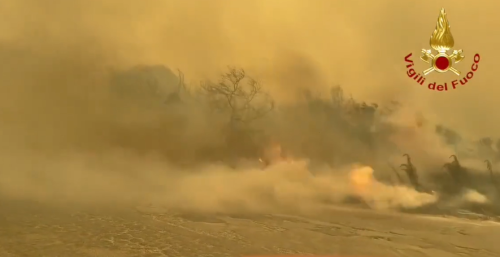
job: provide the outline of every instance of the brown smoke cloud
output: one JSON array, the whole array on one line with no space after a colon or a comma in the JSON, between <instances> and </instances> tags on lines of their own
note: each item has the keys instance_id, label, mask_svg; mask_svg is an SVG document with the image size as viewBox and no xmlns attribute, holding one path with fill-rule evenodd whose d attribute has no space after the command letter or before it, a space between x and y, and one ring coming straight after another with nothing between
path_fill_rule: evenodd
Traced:
<instances>
[{"instance_id":1,"label":"brown smoke cloud","mask_svg":"<svg viewBox=\"0 0 500 257\"><path fill-rule=\"evenodd\" d=\"M155 197L171 204L197 206L207 209L223 203L237 206L246 198L248 208L258 209L265 205L274 206L274 202L263 203L266 194L273 194L277 202L292 204L294 195L308 200L349 194L351 189L344 189L330 177L313 179L305 184L295 182L293 175L280 170L308 170L303 166L298 168L282 167L272 174L248 169L235 173L224 165L203 166L198 170L207 171L206 175L197 175L191 168L183 170L164 159L187 158L201 145L218 145L223 123L213 117L209 118L196 102L181 112L191 114L187 125L181 128L176 122L175 115L149 103L139 107L126 101L117 101L109 87L110 71L125 70L137 65L161 65L182 70L190 84L196 85L199 80L218 76L228 65L241 66L262 82L278 104L294 104L302 101L304 88L325 95L331 85L339 84L356 98L383 103L395 99L404 103L405 108L393 118L395 123L406 126L393 136L403 151L413 149L415 156L433 160L448 156L449 152L435 137L413 130L413 116L417 111L433 122L443 122L473 137L485 135L497 136L500 123L488 117L497 103L496 74L494 70L499 37L491 32L500 19L492 12L498 8L494 2L439 1L430 3L388 1L317 1L313 3L297 0L239 1L219 0L194 2L173 0L162 1L104 0L100 1L24 0L8 0L0 2L0 88L0 137L2 144L0 165L1 191L13 197L92 201L99 200L140 200ZM474 53L479 52L483 57L478 71L472 82L459 90L443 93L433 92L418 86L405 75L404 57L410 52L417 54L427 47L440 7L446 7L457 48L463 48L466 58L458 68L468 71ZM305 125L320 117L303 118L299 112L296 130L289 120L269 129L283 135L283 139L302 137L308 140L320 132ZM452 75L438 76L434 74L429 77L436 80L450 80ZM290 146L299 147L296 139L290 139ZM317 151L329 151L328 147L318 146ZM415 58L419 70L426 67ZM281 184L281 191L269 192ZM425 148L434 145L432 154ZM356 154L364 151L350 149ZM349 150L348 146L336 149Z\"/></svg>"}]
</instances>

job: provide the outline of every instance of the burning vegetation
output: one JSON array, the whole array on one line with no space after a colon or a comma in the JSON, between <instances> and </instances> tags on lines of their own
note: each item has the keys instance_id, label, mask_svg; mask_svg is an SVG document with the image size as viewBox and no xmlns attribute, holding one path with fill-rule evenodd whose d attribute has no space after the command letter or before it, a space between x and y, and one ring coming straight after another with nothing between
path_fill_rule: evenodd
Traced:
<instances>
[{"instance_id":1,"label":"burning vegetation","mask_svg":"<svg viewBox=\"0 0 500 257\"><path fill-rule=\"evenodd\" d=\"M303 93L303 100L296 103L277 105L264 86L241 69L229 68L217 82L205 81L198 87L190 87L184 84L182 73L177 75L178 83L169 90L159 79L148 79L144 82L158 101L168 109L168 117L176 120L179 127L175 131L175 137L170 137L164 143L169 147L163 147L159 138L156 151L164 154L173 164L183 166L201 165L205 163L223 163L237 170L242 160L254 163L256 168L271 171L272 166L281 163L292 163L298 160L308 160L310 173L313 177L317 172L314 167L324 165L335 169L356 164L362 164L370 168L370 172L352 173L354 191L366 195L374 192L366 189L374 183L410 189L422 195L439 196L438 202L427 204L443 211L446 202L471 190L488 198L489 203L476 203L472 207L466 204L459 208L476 208L489 213L500 214L499 193L494 167L500 161L500 153L492 139L480 139L473 150L463 145L470 144L458 132L440 124L432 124L421 114L415 115L415 119L408 119L403 123L393 122L404 106L395 100L379 104L360 102L346 95L340 86L331 87L329 98L306 89ZM193 134L186 134L194 111L202 114L210 125L209 136L205 136L195 144L191 143ZM423 135L436 139L450 161L430 161L431 155L426 156L424 143L416 143L413 147L406 144L408 140L420 141ZM394 166L393 161L386 162L396 156L402 161ZM479 160L483 166L469 165L473 160ZM115 83L115 89L120 90L122 85ZM162 72L172 73L167 68Z\"/></svg>"}]
</instances>

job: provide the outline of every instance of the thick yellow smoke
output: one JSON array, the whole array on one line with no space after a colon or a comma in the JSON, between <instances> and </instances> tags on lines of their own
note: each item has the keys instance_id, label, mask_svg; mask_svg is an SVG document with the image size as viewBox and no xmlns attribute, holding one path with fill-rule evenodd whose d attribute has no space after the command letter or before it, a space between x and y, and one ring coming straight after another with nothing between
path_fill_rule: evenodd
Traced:
<instances>
[{"instance_id":1,"label":"thick yellow smoke","mask_svg":"<svg viewBox=\"0 0 500 257\"><path fill-rule=\"evenodd\" d=\"M420 110L433 121L440 121L462 129L472 136L493 135L499 131L500 120L483 118L498 102L495 63L500 36L476 28L490 28L500 23L495 0L471 4L467 1L413 2L403 5L398 1L341 1L319 0L312 3L301 0L217 0L207 1L71 0L5 0L0 2L0 120L0 191L9 197L50 201L88 202L155 201L167 205L211 210L224 209L257 209L306 206L323 201L341 202L346 195L357 194L375 207L383 208L405 204L402 197L418 205L432 198L407 188L386 186L374 180L365 167L358 171L325 168L316 174L303 159L275 164L263 171L258 163L236 168L221 164L204 165L188 158L201 152L206 155L213 154L212 149L201 151L201 147L221 145L221 121L208 118L196 103L180 110L186 119L179 121L164 104L139 106L133 101L110 102L110 71L126 70L137 65L164 65L184 72L188 81L195 89L201 79L215 78L229 65L240 65L264 84L279 106L297 104L304 100L304 89L316 91L326 99L331 85L339 84L355 98L383 103L394 99L403 103L409 116ZM409 52L428 47L428 36L434 27L437 11L443 6L450 6L447 10L454 29L455 44L466 51L469 62L476 51L485 54L472 86L442 94L419 87L406 76L402 58ZM327 156L333 150L369 155L369 150L350 147L352 142L342 134L314 125L323 124L325 116L311 114L291 116L280 124L267 125L297 148L308 144L309 151ZM435 142L410 129L394 142L424 164L434 157L440 161L449 156L449 149L437 148ZM181 159L198 167L181 168L172 164L171 159ZM323 145L306 143L315 140L323 143L326 136L337 139ZM349 173L362 182L351 188ZM397 116L395 122L406 123Z\"/></svg>"},{"instance_id":2,"label":"thick yellow smoke","mask_svg":"<svg viewBox=\"0 0 500 257\"><path fill-rule=\"evenodd\" d=\"M377 209L409 208L413 208L436 202L438 200L437 195L418 192L415 190L405 186L390 186L379 182L375 179L373 174L374 170L370 167L365 166L354 168L350 173L350 181L355 195L359 196L361 198L371 207Z\"/></svg>"}]
</instances>

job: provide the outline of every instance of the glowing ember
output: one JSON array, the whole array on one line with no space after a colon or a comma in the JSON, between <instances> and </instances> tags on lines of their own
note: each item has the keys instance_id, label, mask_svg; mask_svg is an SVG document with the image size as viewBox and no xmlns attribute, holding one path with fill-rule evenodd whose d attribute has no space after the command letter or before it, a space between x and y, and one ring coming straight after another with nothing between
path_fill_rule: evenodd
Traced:
<instances>
[{"instance_id":1,"label":"glowing ember","mask_svg":"<svg viewBox=\"0 0 500 257\"><path fill-rule=\"evenodd\" d=\"M283 153L281 145L278 143L274 142L269 145L269 146L265 148L262 154L263 154L260 159L259 157L259 162L263 163L266 166L284 162L292 163L295 161L289 156L287 156Z\"/></svg>"},{"instance_id":2,"label":"glowing ember","mask_svg":"<svg viewBox=\"0 0 500 257\"><path fill-rule=\"evenodd\" d=\"M355 192L359 195L363 195L370 192L371 186L373 186L374 181L373 174L373 169L369 167L360 167L362 168L357 168L352 171L351 170L350 178L351 184Z\"/></svg>"}]
</instances>

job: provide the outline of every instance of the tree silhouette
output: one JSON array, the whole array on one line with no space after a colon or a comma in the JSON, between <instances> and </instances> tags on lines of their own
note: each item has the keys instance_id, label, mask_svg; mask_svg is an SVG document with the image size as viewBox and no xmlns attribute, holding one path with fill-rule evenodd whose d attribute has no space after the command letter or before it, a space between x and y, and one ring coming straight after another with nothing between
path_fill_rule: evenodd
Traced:
<instances>
[{"instance_id":1,"label":"tree silhouette","mask_svg":"<svg viewBox=\"0 0 500 257\"><path fill-rule=\"evenodd\" d=\"M230 67L228 71L222 75L218 83L214 83L209 81L202 83L201 87L203 92L207 95L211 107L216 110L229 113L229 120L230 124L238 123L242 123L246 124L257 119L261 118L274 109L274 102L270 96L262 90L262 85L252 78L246 75L245 70Z\"/></svg>"}]
</instances>

